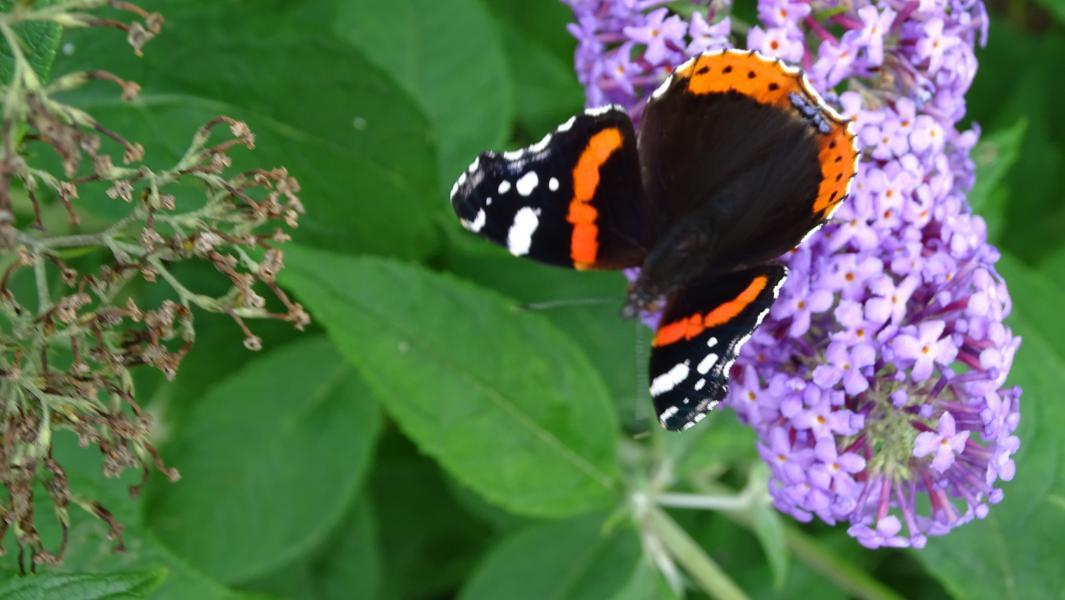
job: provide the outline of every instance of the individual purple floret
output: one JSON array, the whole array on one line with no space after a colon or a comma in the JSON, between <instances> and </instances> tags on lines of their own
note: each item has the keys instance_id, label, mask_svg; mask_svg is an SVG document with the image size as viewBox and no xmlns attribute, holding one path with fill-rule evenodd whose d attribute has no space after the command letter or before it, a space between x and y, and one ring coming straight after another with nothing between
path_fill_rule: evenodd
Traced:
<instances>
[{"instance_id":1,"label":"individual purple floret","mask_svg":"<svg viewBox=\"0 0 1065 600\"><path fill-rule=\"evenodd\" d=\"M994 269L1000 254L987 241L986 223L972 212L965 197L975 178L970 153L980 133L956 128L965 111L964 98L977 68L973 45L985 42L988 18L979 0L848 2L759 0L757 24L729 39L728 5L696 3L678 15L666 10L667 3L653 0L565 0L575 10L576 68L590 104L619 103L638 121L646 97L681 61L700 51L741 45L804 67L814 86L854 122L863 157L849 197L826 227L784 258L791 270L776 305L734 364L728 404L759 434L758 451L771 470L770 492L777 508L799 519L849 523L848 532L866 547L924 546L928 538L985 515L1003 496L998 482L1014 477L1020 389L1003 387L1020 341L1003 322L1011 307L1007 288Z\"/></svg>"}]
</instances>

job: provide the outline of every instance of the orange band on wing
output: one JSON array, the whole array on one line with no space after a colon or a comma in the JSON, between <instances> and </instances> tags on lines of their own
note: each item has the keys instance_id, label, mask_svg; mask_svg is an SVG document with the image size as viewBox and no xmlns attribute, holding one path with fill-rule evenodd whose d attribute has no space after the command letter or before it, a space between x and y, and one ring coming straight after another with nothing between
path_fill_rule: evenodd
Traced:
<instances>
[{"instance_id":1,"label":"orange band on wing","mask_svg":"<svg viewBox=\"0 0 1065 600\"><path fill-rule=\"evenodd\" d=\"M570 204L567 219L574 226L571 245L571 257L576 268L581 269L589 268L595 263L598 252L598 229L596 223L598 212L590 203L594 197L600 181L600 170L613 153L622 148L623 138L619 128L606 128L594 134L581 154L573 171L573 184L574 194Z\"/></svg>"},{"instance_id":2,"label":"orange band on wing","mask_svg":"<svg viewBox=\"0 0 1065 600\"><path fill-rule=\"evenodd\" d=\"M716 307L705 315L697 314L664 325L659 328L652 343L653 346L664 346L678 341L682 339L693 339L706 329L725 324L737 317L745 309L756 300L768 283L768 278L764 275L759 275L753 279L749 285L734 298Z\"/></svg>"},{"instance_id":3,"label":"orange band on wing","mask_svg":"<svg viewBox=\"0 0 1065 600\"><path fill-rule=\"evenodd\" d=\"M687 82L687 92L696 95L737 92L764 104L777 106L787 110L793 110L790 94L800 94L813 104L820 106L823 101L820 96L802 77L798 71L777 60L764 58L750 52L726 51L722 53L700 56L685 68L677 71L676 76ZM822 109L822 116L832 129L829 133L817 136L822 179L811 212L825 219L843 200L847 194L849 184L856 171L857 150L854 144L854 135L848 130L846 122Z\"/></svg>"}]
</instances>

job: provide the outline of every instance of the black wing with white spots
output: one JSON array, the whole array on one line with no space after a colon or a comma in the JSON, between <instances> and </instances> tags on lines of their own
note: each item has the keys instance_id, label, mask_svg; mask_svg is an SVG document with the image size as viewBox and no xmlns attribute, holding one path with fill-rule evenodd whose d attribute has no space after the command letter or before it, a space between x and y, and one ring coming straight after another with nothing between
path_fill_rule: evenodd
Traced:
<instances>
[{"instance_id":1,"label":"black wing with white spots","mask_svg":"<svg viewBox=\"0 0 1065 600\"><path fill-rule=\"evenodd\" d=\"M591 109L569 119L537 143L521 150L501 153L483 152L457 180L451 192L451 203L464 227L507 248L515 256L525 256L544 263L580 269L617 269L641 265L649 243L645 230L647 209L641 184L635 133L627 114L619 108Z\"/></svg>"},{"instance_id":2,"label":"black wing with white spots","mask_svg":"<svg viewBox=\"0 0 1065 600\"><path fill-rule=\"evenodd\" d=\"M729 371L742 346L769 310L786 275L786 268L778 265L767 265L699 281L675 293L670 299L654 337L649 367L651 384L650 391L660 423L670 430L685 429L700 421L727 394Z\"/></svg>"}]
</instances>

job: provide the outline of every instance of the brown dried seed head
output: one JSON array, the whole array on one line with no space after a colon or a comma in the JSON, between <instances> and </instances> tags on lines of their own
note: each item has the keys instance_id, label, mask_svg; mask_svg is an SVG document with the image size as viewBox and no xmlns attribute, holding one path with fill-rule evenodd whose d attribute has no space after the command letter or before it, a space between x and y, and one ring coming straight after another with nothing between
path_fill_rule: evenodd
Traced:
<instances>
[{"instance_id":1,"label":"brown dried seed head","mask_svg":"<svg viewBox=\"0 0 1065 600\"><path fill-rule=\"evenodd\" d=\"M121 199L127 203L132 202L132 197L134 189L131 183L124 180L120 180L113 183L104 193L112 200Z\"/></svg>"},{"instance_id":2,"label":"brown dried seed head","mask_svg":"<svg viewBox=\"0 0 1065 600\"><path fill-rule=\"evenodd\" d=\"M124 151L123 159L126 164L128 164L142 160L144 156L144 149L142 145L138 143L132 143L125 146Z\"/></svg>"},{"instance_id":3,"label":"brown dried seed head","mask_svg":"<svg viewBox=\"0 0 1065 600\"><path fill-rule=\"evenodd\" d=\"M260 351L262 348L262 340L257 336L252 335L245 338L243 344L245 348L251 351Z\"/></svg>"}]
</instances>

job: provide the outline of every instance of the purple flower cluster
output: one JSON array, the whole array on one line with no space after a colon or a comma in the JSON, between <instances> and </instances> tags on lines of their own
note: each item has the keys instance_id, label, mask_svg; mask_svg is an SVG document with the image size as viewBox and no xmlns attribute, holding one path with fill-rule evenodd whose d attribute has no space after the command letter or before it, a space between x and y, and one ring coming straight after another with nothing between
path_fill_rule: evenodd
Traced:
<instances>
[{"instance_id":1,"label":"purple flower cluster","mask_svg":"<svg viewBox=\"0 0 1065 600\"><path fill-rule=\"evenodd\" d=\"M759 0L759 23L746 32L747 47L803 66L813 83L854 122L863 156L850 196L826 227L785 258L791 272L771 315L744 349L733 370L728 404L759 433L759 453L772 470L770 488L776 507L802 521L849 522L849 533L865 546L924 546L929 535L939 535L982 516L1003 497L996 483L1013 478L1020 390L1003 388L1020 340L1002 322L1011 309L1008 291L994 268L999 253L987 243L985 221L972 213L965 198L975 175L969 155L980 133L956 129L965 112L964 97L977 67L973 46L985 40L988 18L980 0L813 0ZM699 5L688 18L667 11L655 0L566 0L576 13L577 70L591 104L620 103L637 119L644 98L674 66L698 51L731 45L729 18Z\"/></svg>"}]
</instances>

